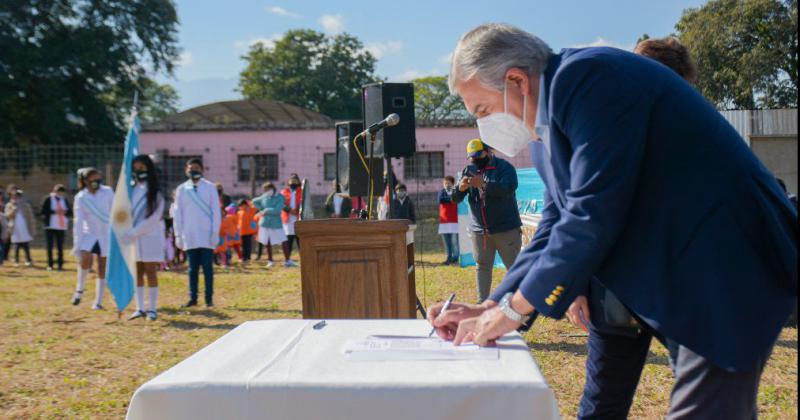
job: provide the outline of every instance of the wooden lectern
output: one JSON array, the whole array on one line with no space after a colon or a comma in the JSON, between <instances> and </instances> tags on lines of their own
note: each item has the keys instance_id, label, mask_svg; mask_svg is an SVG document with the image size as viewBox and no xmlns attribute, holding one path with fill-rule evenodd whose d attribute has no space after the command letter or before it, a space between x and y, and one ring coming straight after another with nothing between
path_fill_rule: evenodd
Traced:
<instances>
[{"instance_id":1,"label":"wooden lectern","mask_svg":"<svg viewBox=\"0 0 800 420\"><path fill-rule=\"evenodd\" d=\"M415 318L416 298L414 272L413 234L407 220L322 219L296 222L295 229L300 240L303 317L307 319L354 319Z\"/></svg>"}]
</instances>

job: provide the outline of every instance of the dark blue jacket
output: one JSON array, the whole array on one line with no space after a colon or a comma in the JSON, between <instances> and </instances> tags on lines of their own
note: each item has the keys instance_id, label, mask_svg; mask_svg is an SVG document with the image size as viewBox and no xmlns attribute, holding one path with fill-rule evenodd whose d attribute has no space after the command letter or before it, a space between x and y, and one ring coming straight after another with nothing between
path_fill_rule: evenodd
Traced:
<instances>
[{"instance_id":1,"label":"dark blue jacket","mask_svg":"<svg viewBox=\"0 0 800 420\"><path fill-rule=\"evenodd\" d=\"M663 335L695 351L720 367L736 370L751 369L770 349L797 300L797 213L782 192L774 176L760 162L730 124L698 92L668 68L652 60L613 48L590 48L564 51L552 58L543 76L550 144L532 142L531 150L536 168L547 186L542 222L531 244L523 251L491 298L496 301L507 291L519 290L543 315L560 318L577 295L585 294L591 277L596 277L641 319Z\"/></svg>"},{"instance_id":2,"label":"dark blue jacket","mask_svg":"<svg viewBox=\"0 0 800 420\"><path fill-rule=\"evenodd\" d=\"M469 229L474 232L481 232L487 229L489 233L503 232L522 226L515 194L518 184L516 169L510 163L500 158L493 156L483 171L472 165L467 166L457 178L457 184L461 177L471 174L482 176L485 184L484 192L471 186L466 192L460 192L457 187L452 198L459 204L467 196L472 222Z\"/></svg>"}]
</instances>

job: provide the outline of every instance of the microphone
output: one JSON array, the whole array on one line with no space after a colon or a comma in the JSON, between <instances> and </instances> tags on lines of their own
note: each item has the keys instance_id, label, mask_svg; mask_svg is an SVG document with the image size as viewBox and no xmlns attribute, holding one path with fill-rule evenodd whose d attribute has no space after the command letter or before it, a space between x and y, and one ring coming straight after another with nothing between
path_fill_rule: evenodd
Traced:
<instances>
[{"instance_id":1,"label":"microphone","mask_svg":"<svg viewBox=\"0 0 800 420\"><path fill-rule=\"evenodd\" d=\"M385 119L379 122L373 124L364 131L365 134L374 134L383 129L387 127L393 126L398 124L400 120L399 114L393 113L388 115Z\"/></svg>"}]
</instances>

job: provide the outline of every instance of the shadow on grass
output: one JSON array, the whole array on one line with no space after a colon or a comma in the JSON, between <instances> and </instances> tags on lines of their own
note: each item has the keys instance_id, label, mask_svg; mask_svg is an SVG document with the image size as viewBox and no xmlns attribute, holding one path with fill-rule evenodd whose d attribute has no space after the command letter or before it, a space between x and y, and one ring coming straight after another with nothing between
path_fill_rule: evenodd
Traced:
<instances>
[{"instance_id":1,"label":"shadow on grass","mask_svg":"<svg viewBox=\"0 0 800 420\"><path fill-rule=\"evenodd\" d=\"M235 307L231 307L230 310L238 311L243 312L255 312L275 314L281 314L301 316L302 312L301 310L293 309L264 308L249 308Z\"/></svg>"},{"instance_id":2,"label":"shadow on grass","mask_svg":"<svg viewBox=\"0 0 800 420\"><path fill-rule=\"evenodd\" d=\"M776 342L776 346L784 347L790 349L797 350L798 348L798 341L796 340L779 340Z\"/></svg>"},{"instance_id":3,"label":"shadow on grass","mask_svg":"<svg viewBox=\"0 0 800 420\"><path fill-rule=\"evenodd\" d=\"M588 353L586 344L580 343L551 342L545 343L537 343L527 342L530 349L534 351L551 352L567 352L580 357L586 357ZM658 355L649 350L646 362L648 364L660 365L670 367L669 358L665 355Z\"/></svg>"},{"instance_id":4,"label":"shadow on grass","mask_svg":"<svg viewBox=\"0 0 800 420\"><path fill-rule=\"evenodd\" d=\"M185 308L167 307L163 307L158 310L166 314L177 315L175 314L184 315L197 315L215 319L224 320L232 318L226 314L213 309L193 309Z\"/></svg>"},{"instance_id":5,"label":"shadow on grass","mask_svg":"<svg viewBox=\"0 0 800 420\"><path fill-rule=\"evenodd\" d=\"M167 320L165 323L166 326L183 330L209 329L224 330L231 330L239 325L231 323L217 324L208 324L191 321Z\"/></svg>"},{"instance_id":6,"label":"shadow on grass","mask_svg":"<svg viewBox=\"0 0 800 420\"><path fill-rule=\"evenodd\" d=\"M57 319L50 322L55 323L64 324L66 325L73 324L82 323L86 322L86 317L82 317L84 318L70 319Z\"/></svg>"}]
</instances>

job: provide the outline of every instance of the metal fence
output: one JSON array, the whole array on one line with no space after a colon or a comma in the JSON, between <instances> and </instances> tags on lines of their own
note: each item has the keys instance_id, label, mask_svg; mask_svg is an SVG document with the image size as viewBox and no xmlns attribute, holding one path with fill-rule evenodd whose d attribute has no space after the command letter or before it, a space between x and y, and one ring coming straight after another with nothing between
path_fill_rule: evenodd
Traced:
<instances>
[{"instance_id":1,"label":"metal fence","mask_svg":"<svg viewBox=\"0 0 800 420\"><path fill-rule=\"evenodd\" d=\"M19 148L0 148L0 186L4 187L10 184L15 184L24 190L27 197L31 202L38 202L42 197L50 192L55 184L63 184L70 190L74 192L77 188L77 169L89 166L95 167L104 174L106 182L111 182L119 170L123 150L122 145L58 145L54 146L35 146Z\"/></svg>"}]
</instances>

